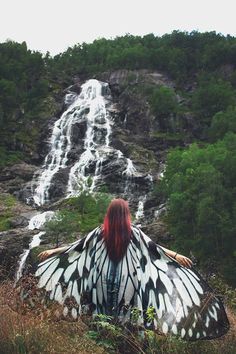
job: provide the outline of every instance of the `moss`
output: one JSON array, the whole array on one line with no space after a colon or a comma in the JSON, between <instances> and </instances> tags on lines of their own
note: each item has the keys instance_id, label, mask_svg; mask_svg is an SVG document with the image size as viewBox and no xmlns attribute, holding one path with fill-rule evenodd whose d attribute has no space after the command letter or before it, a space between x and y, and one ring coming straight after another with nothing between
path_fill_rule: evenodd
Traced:
<instances>
[{"instance_id":1,"label":"moss","mask_svg":"<svg viewBox=\"0 0 236 354\"><path fill-rule=\"evenodd\" d=\"M14 215L14 208L17 203L17 200L12 195L8 194L0 194L0 206L1 204L0 213L0 231L6 231L10 229L11 228L10 224L10 220Z\"/></svg>"},{"instance_id":2,"label":"moss","mask_svg":"<svg viewBox=\"0 0 236 354\"><path fill-rule=\"evenodd\" d=\"M136 163L139 165L143 166L146 172L150 172L149 171L158 167L156 159L155 154L154 152L143 147L139 145L133 144L129 144L128 149L130 158Z\"/></svg>"},{"instance_id":3,"label":"moss","mask_svg":"<svg viewBox=\"0 0 236 354\"><path fill-rule=\"evenodd\" d=\"M24 159L24 153L22 152L9 151L5 148L1 146L0 147L0 167L3 167L8 165L12 165L16 163L22 161L20 160Z\"/></svg>"},{"instance_id":4,"label":"moss","mask_svg":"<svg viewBox=\"0 0 236 354\"><path fill-rule=\"evenodd\" d=\"M162 139L172 141L180 141L184 140L185 136L183 133L173 133L165 132L155 131L151 133L151 137L153 137Z\"/></svg>"},{"instance_id":5,"label":"moss","mask_svg":"<svg viewBox=\"0 0 236 354\"><path fill-rule=\"evenodd\" d=\"M11 228L10 225L10 218L7 216L0 216L0 232L9 230Z\"/></svg>"}]
</instances>

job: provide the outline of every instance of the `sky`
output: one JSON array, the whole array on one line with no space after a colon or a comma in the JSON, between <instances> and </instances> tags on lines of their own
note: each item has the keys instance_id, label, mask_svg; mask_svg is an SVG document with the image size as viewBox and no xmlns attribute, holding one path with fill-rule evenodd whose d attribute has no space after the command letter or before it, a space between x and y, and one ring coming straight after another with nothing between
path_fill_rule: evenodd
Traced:
<instances>
[{"instance_id":1,"label":"sky","mask_svg":"<svg viewBox=\"0 0 236 354\"><path fill-rule=\"evenodd\" d=\"M151 0L37 0L0 0L0 43L9 39L20 43L25 41L31 50L37 50L43 53L49 52L54 55L64 51L70 46L85 42L90 43L97 38L114 38L128 33L134 35L144 35L150 33L160 36L166 33L170 33L174 30L189 31L196 30L200 32L215 31L224 35L229 34L236 37L236 22L235 18L236 8L236 0L230 0Z\"/></svg>"}]
</instances>

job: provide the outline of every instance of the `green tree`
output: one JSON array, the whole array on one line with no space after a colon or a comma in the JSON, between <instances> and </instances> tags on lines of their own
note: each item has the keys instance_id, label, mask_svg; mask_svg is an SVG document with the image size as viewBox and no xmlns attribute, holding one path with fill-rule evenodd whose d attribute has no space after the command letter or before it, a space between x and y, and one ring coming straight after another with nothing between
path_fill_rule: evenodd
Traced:
<instances>
[{"instance_id":1,"label":"green tree","mask_svg":"<svg viewBox=\"0 0 236 354\"><path fill-rule=\"evenodd\" d=\"M223 112L219 112L214 115L209 130L209 136L210 140L214 142L215 141L224 137L226 133L231 132L229 131L236 133L236 108L234 107L230 107L227 111Z\"/></svg>"},{"instance_id":2,"label":"green tree","mask_svg":"<svg viewBox=\"0 0 236 354\"><path fill-rule=\"evenodd\" d=\"M209 80L204 80L200 82L198 87L194 93L192 98L193 110L197 113L202 124L209 125L213 116L218 112L226 110L230 105L235 105L236 101L235 96L235 91L229 82L218 79L212 78Z\"/></svg>"},{"instance_id":3,"label":"green tree","mask_svg":"<svg viewBox=\"0 0 236 354\"><path fill-rule=\"evenodd\" d=\"M162 184L168 200L168 213L167 220L170 230L175 236L177 247L187 253L191 250L196 255L203 265L214 264L223 275L231 282L233 278L232 271L234 275L234 285L236 277L235 268L228 274L229 268L227 264L232 266L236 262L235 255L236 245L235 232L236 228L235 207L236 187L235 189L236 171L236 134L228 133L223 140L221 140L214 144L207 145L202 149L196 144L191 145L188 149L184 150L177 149L170 152L168 156L166 172Z\"/></svg>"},{"instance_id":4,"label":"green tree","mask_svg":"<svg viewBox=\"0 0 236 354\"><path fill-rule=\"evenodd\" d=\"M150 100L152 111L155 115L158 122L161 130L167 130L171 128L170 121L172 116L177 112L177 108L178 106L176 96L173 90L167 87L161 86L160 88L154 89L152 94Z\"/></svg>"}]
</instances>

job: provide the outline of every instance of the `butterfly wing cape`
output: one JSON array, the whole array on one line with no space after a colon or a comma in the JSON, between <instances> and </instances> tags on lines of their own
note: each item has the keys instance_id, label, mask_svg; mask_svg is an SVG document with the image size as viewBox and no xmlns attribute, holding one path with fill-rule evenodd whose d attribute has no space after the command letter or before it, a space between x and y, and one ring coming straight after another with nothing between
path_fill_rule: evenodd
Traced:
<instances>
[{"instance_id":1,"label":"butterfly wing cape","mask_svg":"<svg viewBox=\"0 0 236 354\"><path fill-rule=\"evenodd\" d=\"M229 323L222 303L218 297L214 295L213 291L195 270L183 267L170 257L165 254L161 247L156 244L138 228L132 226L132 238L125 255L119 263L115 263L109 259L105 243L99 226L84 238L71 245L61 254L54 256L39 264L36 274L39 279L38 287L43 287L49 292L50 298L64 305L64 315L70 315L75 319L80 315L85 313L100 314L105 314L114 316L123 322L131 320L135 308L138 313L137 323L148 328L156 329L165 334L170 333L181 337L186 340L209 339L218 337L226 333L229 327ZM151 319L146 312L151 310L152 314Z\"/></svg>"}]
</instances>

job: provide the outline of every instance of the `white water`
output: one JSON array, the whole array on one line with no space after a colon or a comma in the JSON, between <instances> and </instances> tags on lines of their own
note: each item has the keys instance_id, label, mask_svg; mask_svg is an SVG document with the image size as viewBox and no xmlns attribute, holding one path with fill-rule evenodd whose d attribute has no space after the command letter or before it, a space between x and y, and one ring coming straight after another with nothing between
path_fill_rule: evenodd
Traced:
<instances>
[{"instance_id":1,"label":"white water","mask_svg":"<svg viewBox=\"0 0 236 354\"><path fill-rule=\"evenodd\" d=\"M46 233L43 231L42 231L35 235L34 235L29 245L29 248L24 250L25 251L21 254L20 259L18 264L18 268L16 272L16 283L21 277L22 276L26 261L31 249L40 245L41 240L41 236Z\"/></svg>"},{"instance_id":2,"label":"white water","mask_svg":"<svg viewBox=\"0 0 236 354\"><path fill-rule=\"evenodd\" d=\"M110 144L110 140L112 120L106 108L106 98L102 94L103 88L107 88L109 84L101 83L96 80L90 80L82 86L81 95L85 96L86 102L89 107L89 112L87 115L87 129L84 141L84 151L80 156L78 162L71 168L69 176L67 191L69 196L80 194L84 190L88 190L93 191L96 185L96 182L101 174L102 170L102 164L105 158L106 152L106 148L108 148ZM93 175L85 173L91 165L95 165L95 171ZM88 92L92 92L92 94L88 94ZM85 95L82 95L84 91Z\"/></svg>"},{"instance_id":3,"label":"white water","mask_svg":"<svg viewBox=\"0 0 236 354\"><path fill-rule=\"evenodd\" d=\"M135 219L138 220L144 217L144 204L146 200L147 196L146 195L140 199L138 204L138 208L136 213L135 215Z\"/></svg>"},{"instance_id":4,"label":"white water","mask_svg":"<svg viewBox=\"0 0 236 354\"><path fill-rule=\"evenodd\" d=\"M112 105L108 84L93 79L87 81L82 87L81 93L77 95L73 93L65 95L65 103L70 105L55 123L50 141L51 147L50 151L46 157L42 169L33 197L35 204L42 205L49 201L49 191L53 176L61 169L68 168L68 154L72 147L71 137L74 123L86 122L86 130L85 137L83 141L83 152L78 156L78 160L71 166L68 178L67 193L67 197L79 195L84 189L93 193L102 177L103 164L107 161L108 156L118 159L122 159L126 166L122 174L125 180L124 195L130 194L130 188L134 177L142 176L135 168L131 159L125 157L121 151L111 147L111 137L113 121L109 112Z\"/></svg>"},{"instance_id":5,"label":"white water","mask_svg":"<svg viewBox=\"0 0 236 354\"><path fill-rule=\"evenodd\" d=\"M106 113L105 104L105 100L102 94L102 90L106 84L102 84L96 80L89 80L83 85L80 95L70 94L66 96L65 101L67 103L72 102L68 108L55 123L50 141L51 149L45 159L42 172L39 179L37 188L35 190L33 198L36 205L42 205L49 200L49 190L52 178L59 170L67 167L68 158L68 154L72 147L71 136L72 129L74 124L82 121L87 120L87 130L84 145L85 152L80 157L79 161L71 168L68 186L68 191L71 195L74 190L85 186L88 180L85 176L85 169L91 162L96 160L95 150L98 144L98 136L95 132L95 128L99 128L100 124L107 132L105 138L105 145L109 146L109 136L111 131L109 118Z\"/></svg>"},{"instance_id":6,"label":"white water","mask_svg":"<svg viewBox=\"0 0 236 354\"><path fill-rule=\"evenodd\" d=\"M56 212L51 211L47 211L36 215L31 218L28 227L28 229L32 230L36 229L40 229L44 226L45 222L49 221L54 217L55 213Z\"/></svg>"},{"instance_id":7,"label":"white water","mask_svg":"<svg viewBox=\"0 0 236 354\"><path fill-rule=\"evenodd\" d=\"M135 176L137 173L137 171L133 164L132 159L131 161L128 157L127 160L127 166L125 170L124 172L123 170L123 175L125 175L129 177Z\"/></svg>"},{"instance_id":8,"label":"white water","mask_svg":"<svg viewBox=\"0 0 236 354\"><path fill-rule=\"evenodd\" d=\"M45 234L45 231L40 231L40 232L34 235L29 245L29 248L24 250L20 257L17 270L16 273L16 282L21 278L26 262L26 261L31 249L40 245L41 240L41 236ZM28 228L28 229L32 230L37 229L41 229L45 223L47 221L51 220L54 216L55 213L52 211L47 211L42 213L41 213L32 217L29 223Z\"/></svg>"}]
</instances>

